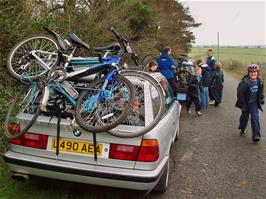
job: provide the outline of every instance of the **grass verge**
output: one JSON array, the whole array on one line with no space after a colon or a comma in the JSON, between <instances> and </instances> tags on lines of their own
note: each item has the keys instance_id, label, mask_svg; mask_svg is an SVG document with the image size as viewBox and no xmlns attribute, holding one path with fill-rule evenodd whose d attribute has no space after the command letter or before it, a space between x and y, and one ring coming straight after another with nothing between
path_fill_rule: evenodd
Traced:
<instances>
[{"instance_id":1,"label":"grass verge","mask_svg":"<svg viewBox=\"0 0 266 199\"><path fill-rule=\"evenodd\" d=\"M129 190L123 190L105 187L69 182L62 181L58 180L48 179L36 177L31 177L29 181L21 182L15 181L10 178L12 174L0 156L0 199L20 199L24 198L31 199L89 199L112 199L127 198L130 194L133 195L137 193Z\"/></svg>"}]
</instances>

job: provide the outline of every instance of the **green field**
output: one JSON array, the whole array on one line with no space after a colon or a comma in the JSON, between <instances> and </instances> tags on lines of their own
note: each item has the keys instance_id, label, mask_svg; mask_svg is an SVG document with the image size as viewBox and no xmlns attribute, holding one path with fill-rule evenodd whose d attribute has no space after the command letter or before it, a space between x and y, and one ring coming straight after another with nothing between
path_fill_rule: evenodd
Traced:
<instances>
[{"instance_id":1,"label":"green field","mask_svg":"<svg viewBox=\"0 0 266 199\"><path fill-rule=\"evenodd\" d=\"M245 65L247 65L251 63L260 63L265 65L266 63L266 49L260 48L227 48L221 47L218 52L218 48L211 48L214 52L214 56L220 61L228 61L233 60L238 61L244 64ZM189 57L193 58L204 57L206 56L206 53L209 48L210 47L199 48L194 46L189 54Z\"/></svg>"},{"instance_id":2,"label":"green field","mask_svg":"<svg viewBox=\"0 0 266 199\"><path fill-rule=\"evenodd\" d=\"M247 73L246 72L247 66L252 63L254 63L259 64L261 68L260 71L260 77L265 80L264 83L265 91L266 89L266 49L264 48L239 48L241 47L235 48L229 48L221 47L218 52L218 48L208 47L203 47L201 48L197 47L193 47L188 55L191 58L195 61L199 58L206 60L207 55L207 50L211 48L212 49L217 60L222 63L223 67L223 69L227 70L235 74L240 77Z\"/></svg>"}]
</instances>

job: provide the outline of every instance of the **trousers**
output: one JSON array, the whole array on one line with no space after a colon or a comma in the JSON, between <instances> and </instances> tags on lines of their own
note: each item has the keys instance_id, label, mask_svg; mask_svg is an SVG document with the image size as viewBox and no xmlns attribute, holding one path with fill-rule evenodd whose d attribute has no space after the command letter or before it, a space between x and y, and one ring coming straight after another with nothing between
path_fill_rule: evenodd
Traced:
<instances>
[{"instance_id":1,"label":"trousers","mask_svg":"<svg viewBox=\"0 0 266 199\"><path fill-rule=\"evenodd\" d=\"M208 87L203 87L203 91L201 93L201 99L200 97L201 103L201 107L203 108L207 108L209 101L209 94Z\"/></svg>"},{"instance_id":2,"label":"trousers","mask_svg":"<svg viewBox=\"0 0 266 199\"><path fill-rule=\"evenodd\" d=\"M259 113L259 111L258 106L256 101L248 104L248 109L246 111L242 111L242 113L240 117L240 122L239 129L246 129L249 119L249 115L251 115L251 123L252 133L252 137L261 137L260 130Z\"/></svg>"}]
</instances>

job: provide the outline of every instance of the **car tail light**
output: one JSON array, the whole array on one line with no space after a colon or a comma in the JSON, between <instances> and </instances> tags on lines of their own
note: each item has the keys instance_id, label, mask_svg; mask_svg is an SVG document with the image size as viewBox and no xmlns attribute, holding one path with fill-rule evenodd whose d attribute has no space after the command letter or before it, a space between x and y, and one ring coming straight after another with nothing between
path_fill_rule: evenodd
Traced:
<instances>
[{"instance_id":1,"label":"car tail light","mask_svg":"<svg viewBox=\"0 0 266 199\"><path fill-rule=\"evenodd\" d=\"M47 135L37 134L25 132L21 137L13 139L11 139L8 141L12 144L20 145L33 148L46 149L47 145L48 137Z\"/></svg>"},{"instance_id":2,"label":"car tail light","mask_svg":"<svg viewBox=\"0 0 266 199\"><path fill-rule=\"evenodd\" d=\"M11 139L10 138L9 143L17 145L22 145L22 141L21 138L14 138L16 139Z\"/></svg>"},{"instance_id":3,"label":"car tail light","mask_svg":"<svg viewBox=\"0 0 266 199\"><path fill-rule=\"evenodd\" d=\"M9 130L12 132L10 133L14 135L20 132L20 124L14 123L15 124L11 124Z\"/></svg>"},{"instance_id":4,"label":"car tail light","mask_svg":"<svg viewBox=\"0 0 266 199\"><path fill-rule=\"evenodd\" d=\"M139 148L138 146L128 145L115 144L111 144L109 156L109 158L113 159L126 160L130 160L135 161L136 159Z\"/></svg>"},{"instance_id":5,"label":"car tail light","mask_svg":"<svg viewBox=\"0 0 266 199\"><path fill-rule=\"evenodd\" d=\"M159 157L159 150L158 141L156 140L142 140L141 146L126 145L118 144L111 144L110 149L109 158L113 159L126 160L136 161L147 162L152 162L156 161Z\"/></svg>"},{"instance_id":6,"label":"car tail light","mask_svg":"<svg viewBox=\"0 0 266 199\"><path fill-rule=\"evenodd\" d=\"M146 162L155 162L159 157L159 148L158 141L155 139L147 140L143 139L141 144L138 156L137 161Z\"/></svg>"}]
</instances>

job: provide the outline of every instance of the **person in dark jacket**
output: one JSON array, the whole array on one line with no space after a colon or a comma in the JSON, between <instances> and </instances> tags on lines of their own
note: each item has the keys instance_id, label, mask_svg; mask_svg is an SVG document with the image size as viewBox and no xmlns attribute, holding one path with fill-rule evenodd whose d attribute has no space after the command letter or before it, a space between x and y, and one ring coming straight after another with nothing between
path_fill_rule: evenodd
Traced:
<instances>
[{"instance_id":1,"label":"person in dark jacket","mask_svg":"<svg viewBox=\"0 0 266 199\"><path fill-rule=\"evenodd\" d=\"M201 73L202 79L202 92L200 94L201 108L204 109L208 107L209 99L209 92L208 87L209 89L210 75L210 69L208 65L203 63L203 61L202 59L198 59L196 64L202 69L202 75Z\"/></svg>"},{"instance_id":2,"label":"person in dark jacket","mask_svg":"<svg viewBox=\"0 0 266 199\"><path fill-rule=\"evenodd\" d=\"M213 57L213 53L212 49L209 49L207 52L207 58L206 63L209 67L210 71L210 78L211 78L213 74L216 69L216 60L214 56ZM215 104L213 95L212 94L210 86L209 88L209 96L210 100L209 104Z\"/></svg>"},{"instance_id":3,"label":"person in dark jacket","mask_svg":"<svg viewBox=\"0 0 266 199\"><path fill-rule=\"evenodd\" d=\"M191 114L191 106L194 102L196 113L199 117L202 113L199 111L201 111L200 98L200 93L202 89L201 80L201 68L196 66L195 71L195 75L192 75L188 80L188 91L187 96L188 94L188 99L186 107L188 111L189 114Z\"/></svg>"},{"instance_id":4,"label":"person in dark jacket","mask_svg":"<svg viewBox=\"0 0 266 199\"><path fill-rule=\"evenodd\" d=\"M244 76L239 84L237 88L237 101L235 106L241 109L242 113L240 117L240 123L239 127L240 131L240 136L245 135L245 132L249 118L249 115L251 115L251 119L252 137L253 142L259 142L261 137L260 130L259 114L259 110L263 111L261 105L264 104L264 89L263 82L259 77L259 66L255 64L253 64L248 67L248 75Z\"/></svg>"},{"instance_id":5,"label":"person in dark jacket","mask_svg":"<svg viewBox=\"0 0 266 199\"><path fill-rule=\"evenodd\" d=\"M165 76L168 81L175 96L176 96L178 87L178 85L175 73L174 72L175 67L176 69L176 64L173 60L172 56L170 55L171 53L171 48L169 47L165 47L162 54L160 56L157 60L158 66L158 70Z\"/></svg>"},{"instance_id":6,"label":"person in dark jacket","mask_svg":"<svg viewBox=\"0 0 266 199\"><path fill-rule=\"evenodd\" d=\"M215 106L217 106L221 103L222 97L223 87L224 79L224 75L222 70L221 69L221 63L217 62L216 65L216 70L213 72L210 83L210 87L213 98L215 102Z\"/></svg>"}]
</instances>

